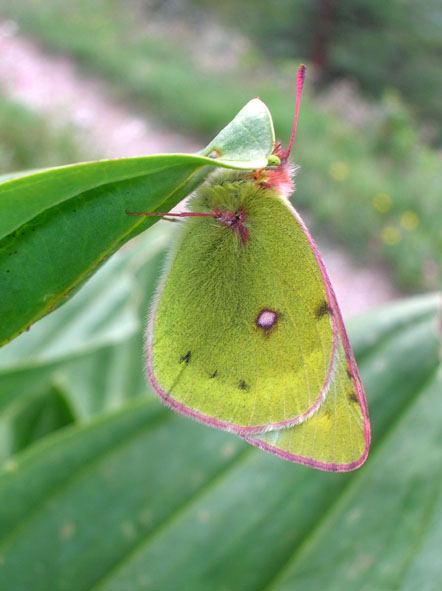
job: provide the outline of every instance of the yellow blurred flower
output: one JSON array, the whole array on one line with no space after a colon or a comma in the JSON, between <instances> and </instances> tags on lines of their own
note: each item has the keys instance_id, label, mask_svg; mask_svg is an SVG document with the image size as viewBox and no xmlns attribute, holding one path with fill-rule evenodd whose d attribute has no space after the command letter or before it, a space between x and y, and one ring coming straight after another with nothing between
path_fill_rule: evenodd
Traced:
<instances>
[{"instance_id":1,"label":"yellow blurred flower","mask_svg":"<svg viewBox=\"0 0 442 591\"><path fill-rule=\"evenodd\" d=\"M416 229L420 222L419 216L413 211L409 210L403 212L400 218L400 223L406 230L411 231Z\"/></svg>"},{"instance_id":2,"label":"yellow blurred flower","mask_svg":"<svg viewBox=\"0 0 442 591\"><path fill-rule=\"evenodd\" d=\"M399 228L390 225L384 227L381 232L381 239L384 244L389 245L395 245L400 241L402 237Z\"/></svg>"},{"instance_id":3,"label":"yellow blurred flower","mask_svg":"<svg viewBox=\"0 0 442 591\"><path fill-rule=\"evenodd\" d=\"M349 169L348 165L344 162L339 162L332 163L329 169L329 174L333 180L338 181L342 181L347 179L349 175Z\"/></svg>"},{"instance_id":4,"label":"yellow blurred flower","mask_svg":"<svg viewBox=\"0 0 442 591\"><path fill-rule=\"evenodd\" d=\"M392 200L391 196L385 193L377 193L373 198L373 205L376 210L382 213L386 213L391 209L392 205Z\"/></svg>"}]
</instances>

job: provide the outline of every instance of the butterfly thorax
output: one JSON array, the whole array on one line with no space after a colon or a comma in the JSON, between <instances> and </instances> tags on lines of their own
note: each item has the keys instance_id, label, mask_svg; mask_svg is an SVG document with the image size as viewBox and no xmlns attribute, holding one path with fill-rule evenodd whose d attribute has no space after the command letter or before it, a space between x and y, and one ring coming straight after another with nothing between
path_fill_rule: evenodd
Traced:
<instances>
[{"instance_id":1,"label":"butterfly thorax","mask_svg":"<svg viewBox=\"0 0 442 591\"><path fill-rule=\"evenodd\" d=\"M295 187L294 183L294 179L296 168L290 164L289 159L290 154L284 148L280 142L277 142L272 155L279 158L281 164L274 166L270 166L264 169L263 170L263 177L260 183L264 183L267 187L272 188L284 197L289 198L294 191Z\"/></svg>"},{"instance_id":2,"label":"butterfly thorax","mask_svg":"<svg viewBox=\"0 0 442 591\"><path fill-rule=\"evenodd\" d=\"M284 160L280 164L253 171L226 171L214 173L207 183L200 188L197 193L191 200L189 206L190 210L194 212L208 212L216 214L215 218L221 225L229 228L239 235L242 243L246 243L249 238L250 216L256 208L262 207L267 200L286 198L292 193L294 187L293 178L293 168Z\"/></svg>"}]
</instances>

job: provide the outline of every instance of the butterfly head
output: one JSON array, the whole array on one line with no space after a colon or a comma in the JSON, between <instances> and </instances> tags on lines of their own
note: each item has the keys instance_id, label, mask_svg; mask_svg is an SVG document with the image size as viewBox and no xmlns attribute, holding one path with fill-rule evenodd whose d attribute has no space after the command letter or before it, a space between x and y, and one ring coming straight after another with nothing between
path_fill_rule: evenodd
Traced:
<instances>
[{"instance_id":1,"label":"butterfly head","mask_svg":"<svg viewBox=\"0 0 442 591\"><path fill-rule=\"evenodd\" d=\"M284 148L281 142L275 142L274 148L272 154L269 159L269 165L256 173L256 179L259 184L267 188L273 189L281 195L288 198L293 193L294 187L294 175L297 168L290 163L290 157L296 133L299 110L300 100L305 77L306 67L302 63L298 70L295 115L293 128L288 148Z\"/></svg>"},{"instance_id":2,"label":"butterfly head","mask_svg":"<svg viewBox=\"0 0 442 591\"><path fill-rule=\"evenodd\" d=\"M287 198L294 192L294 178L296 167L289 162L289 155L280 142L276 142L272 156L276 156L274 165L270 157L270 164L263 170L257 172L257 180L260 186L266 188L275 190L279 194Z\"/></svg>"}]
</instances>

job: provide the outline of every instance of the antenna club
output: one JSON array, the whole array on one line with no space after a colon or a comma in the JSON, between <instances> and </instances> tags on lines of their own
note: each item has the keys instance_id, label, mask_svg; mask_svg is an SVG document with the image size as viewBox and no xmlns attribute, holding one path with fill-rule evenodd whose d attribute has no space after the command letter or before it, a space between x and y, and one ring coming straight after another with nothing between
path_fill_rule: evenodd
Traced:
<instances>
[{"instance_id":1,"label":"antenna club","mask_svg":"<svg viewBox=\"0 0 442 591\"><path fill-rule=\"evenodd\" d=\"M302 90L302 86L304 82L306 73L306 68L305 64L301 64L299 67L298 72L298 86L300 85Z\"/></svg>"},{"instance_id":2,"label":"antenna club","mask_svg":"<svg viewBox=\"0 0 442 591\"><path fill-rule=\"evenodd\" d=\"M303 86L305 78L306 71L306 67L303 63L299 67L297 75L297 87L296 98L295 115L293 129L288 148L285 154L285 160L287 161L290 155L295 137L296 133L298 117L300 101Z\"/></svg>"}]
</instances>

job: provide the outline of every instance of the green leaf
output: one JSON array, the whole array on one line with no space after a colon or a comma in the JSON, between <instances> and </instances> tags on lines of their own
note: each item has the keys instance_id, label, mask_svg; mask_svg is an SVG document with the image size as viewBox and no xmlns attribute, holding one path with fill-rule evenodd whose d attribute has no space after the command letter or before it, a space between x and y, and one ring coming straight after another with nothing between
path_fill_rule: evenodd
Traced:
<instances>
[{"instance_id":1,"label":"green leaf","mask_svg":"<svg viewBox=\"0 0 442 591\"><path fill-rule=\"evenodd\" d=\"M200 155L173 154L93 162L45 170L0 183L0 344L7 342L65 301L107 258L131 238L156 222L158 218L125 215L128 210L145 212L168 211L197 187L214 167L249 169L264 167L273 148L272 125L270 115L262 102L256 100L250 102L238 115L239 119L232 122L220 133L216 142L217 157L206 157L214 150L210 146ZM242 129L240 147L236 135Z\"/></svg>"},{"instance_id":2,"label":"green leaf","mask_svg":"<svg viewBox=\"0 0 442 591\"><path fill-rule=\"evenodd\" d=\"M273 152L275 136L272 118L270 113L264 103L260 99L256 98L250 101L238 114L232 122L226 126L202 152L205 156L214 152L223 157L223 161L231 161L233 165L237 160L252 160L261 161L263 152L268 156Z\"/></svg>"},{"instance_id":3,"label":"green leaf","mask_svg":"<svg viewBox=\"0 0 442 591\"><path fill-rule=\"evenodd\" d=\"M96 413L120 406L125 399L146 393L147 387L143 374L142 337L149 304L164 258L163 253L170 240L175 225L162 222L118 252L90 281L78 295L67 304L41 320L32 330L21 335L6 347L0 349L0 460L5 458L33 441L28 428L30 422L40 423L41 407L45 400L54 401L54 390L61 396L70 410L73 421L85 421ZM55 414L60 420L51 422L49 426L54 430L65 424L60 414Z\"/></svg>"},{"instance_id":4,"label":"green leaf","mask_svg":"<svg viewBox=\"0 0 442 591\"><path fill-rule=\"evenodd\" d=\"M51 383L39 388L34 385L32 395L18 397L6 416L2 416L0 423L0 437L2 453L16 453L52 432L74 422L75 418L72 409L64 391Z\"/></svg>"},{"instance_id":5,"label":"green leaf","mask_svg":"<svg viewBox=\"0 0 442 591\"><path fill-rule=\"evenodd\" d=\"M366 388L373 428L373 445L365 466L350 474L325 473L292 464L248 446L233 435L205 427L173 413L147 397L128 402L119 410L95 419L87 425L69 426L8 461L0 477L0 588L20 590L121 591L137 589L224 590L318 590L436 589L442 575L439 554L442 534L441 431L440 297L432 296L401 303L355 322L351 331ZM374 327L370 340L365 338L369 327Z\"/></svg>"}]
</instances>

